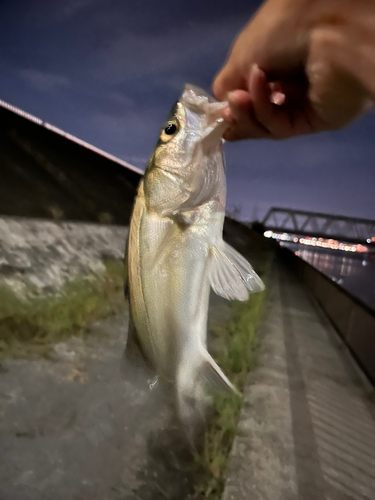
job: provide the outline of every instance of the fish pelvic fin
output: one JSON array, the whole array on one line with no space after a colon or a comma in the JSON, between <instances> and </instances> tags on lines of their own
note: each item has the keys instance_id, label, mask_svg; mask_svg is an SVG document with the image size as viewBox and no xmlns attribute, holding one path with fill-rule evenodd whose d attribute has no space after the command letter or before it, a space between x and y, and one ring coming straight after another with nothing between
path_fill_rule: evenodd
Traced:
<instances>
[{"instance_id":1,"label":"fish pelvic fin","mask_svg":"<svg viewBox=\"0 0 375 500\"><path fill-rule=\"evenodd\" d=\"M213 244L210 249L209 262L209 278L211 286L216 294L230 300L237 299L235 300L244 301L248 299L250 293L262 292L265 288L263 283L250 264L241 254L228 244L222 240L218 245Z\"/></svg>"}]
</instances>

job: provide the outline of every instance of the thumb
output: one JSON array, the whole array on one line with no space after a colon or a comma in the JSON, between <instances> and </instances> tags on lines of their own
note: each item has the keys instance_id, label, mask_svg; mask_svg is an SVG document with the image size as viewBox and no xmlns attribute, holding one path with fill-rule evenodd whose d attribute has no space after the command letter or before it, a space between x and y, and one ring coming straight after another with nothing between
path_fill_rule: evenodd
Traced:
<instances>
[{"instance_id":1,"label":"thumb","mask_svg":"<svg viewBox=\"0 0 375 500\"><path fill-rule=\"evenodd\" d=\"M218 100L225 100L228 93L233 90L245 90L247 84L246 80L239 69L229 60L217 75L214 80L213 87L213 92L215 96Z\"/></svg>"}]
</instances>

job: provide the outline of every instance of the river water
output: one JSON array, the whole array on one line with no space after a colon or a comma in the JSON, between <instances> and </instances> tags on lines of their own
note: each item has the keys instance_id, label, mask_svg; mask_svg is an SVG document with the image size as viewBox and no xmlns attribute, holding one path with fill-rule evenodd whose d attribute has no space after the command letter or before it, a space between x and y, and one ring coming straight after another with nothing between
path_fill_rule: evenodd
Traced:
<instances>
[{"instance_id":1,"label":"river water","mask_svg":"<svg viewBox=\"0 0 375 500\"><path fill-rule=\"evenodd\" d=\"M356 254L345 252L307 247L303 245L291 243L285 243L284 245L303 259L329 277L345 289L368 305L371 309L375 310L375 254Z\"/></svg>"}]
</instances>

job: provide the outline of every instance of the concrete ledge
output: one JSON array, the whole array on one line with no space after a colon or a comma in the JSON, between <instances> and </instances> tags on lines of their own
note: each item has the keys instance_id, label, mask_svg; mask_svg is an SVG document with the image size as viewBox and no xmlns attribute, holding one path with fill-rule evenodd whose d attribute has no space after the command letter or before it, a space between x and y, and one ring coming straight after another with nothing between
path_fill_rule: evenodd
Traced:
<instances>
[{"instance_id":1,"label":"concrete ledge","mask_svg":"<svg viewBox=\"0 0 375 500\"><path fill-rule=\"evenodd\" d=\"M245 394L246 398L232 452L228 477L223 500L328 500L375 499L375 407L343 343L315 301L293 274L278 263L272 273L267 307L261 333L262 343L258 368L250 375Z\"/></svg>"},{"instance_id":2,"label":"concrete ledge","mask_svg":"<svg viewBox=\"0 0 375 500\"><path fill-rule=\"evenodd\" d=\"M314 296L322 309L331 321L346 343L371 382L375 387L375 312L364 303L339 286L329 278L309 264L296 256L287 249L282 249L280 253L290 269L294 271Z\"/></svg>"}]
</instances>

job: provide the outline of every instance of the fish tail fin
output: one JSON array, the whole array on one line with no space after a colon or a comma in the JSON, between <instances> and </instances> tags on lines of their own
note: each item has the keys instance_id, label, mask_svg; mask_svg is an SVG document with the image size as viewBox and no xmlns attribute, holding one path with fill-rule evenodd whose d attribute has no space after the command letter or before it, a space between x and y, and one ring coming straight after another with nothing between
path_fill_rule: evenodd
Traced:
<instances>
[{"instance_id":1,"label":"fish tail fin","mask_svg":"<svg viewBox=\"0 0 375 500\"><path fill-rule=\"evenodd\" d=\"M203 358L201 366L201 373L205 381L209 387L213 392L236 394L236 395L241 396L241 393L237 389L230 381L209 353L205 350L203 354Z\"/></svg>"}]
</instances>

